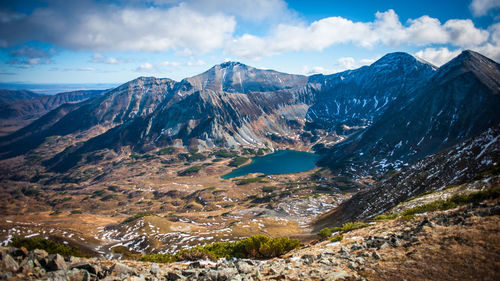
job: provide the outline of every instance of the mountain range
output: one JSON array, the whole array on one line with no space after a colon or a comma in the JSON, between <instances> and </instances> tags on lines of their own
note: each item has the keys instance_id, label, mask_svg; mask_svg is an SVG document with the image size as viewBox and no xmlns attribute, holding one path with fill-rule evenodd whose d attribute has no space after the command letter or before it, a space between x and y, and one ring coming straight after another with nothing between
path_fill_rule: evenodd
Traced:
<instances>
[{"instance_id":1,"label":"mountain range","mask_svg":"<svg viewBox=\"0 0 500 281\"><path fill-rule=\"evenodd\" d=\"M218 65L199 75L178 81L143 76L106 92L81 93L82 97L90 95L102 95L79 103L65 104L51 111L26 127L8 136L0 138L0 157L4 159L23 154L41 144L45 138L55 135L84 134L98 127L102 130L97 134L90 134L77 144L68 147L44 163L50 170L61 172L70 169L94 153L105 150L123 151L126 147L135 152L147 152L173 145L203 150L221 147L231 148L258 147L277 148L285 144L291 146L305 144L326 154L319 164L330 167L334 172L361 175L377 174L404 167L422 158L477 135L500 122L500 74L499 64L475 52L465 51L456 58L439 68L405 53L390 53L369 66L330 75L303 76L258 69L236 62L228 62Z\"/></svg>"}]
</instances>

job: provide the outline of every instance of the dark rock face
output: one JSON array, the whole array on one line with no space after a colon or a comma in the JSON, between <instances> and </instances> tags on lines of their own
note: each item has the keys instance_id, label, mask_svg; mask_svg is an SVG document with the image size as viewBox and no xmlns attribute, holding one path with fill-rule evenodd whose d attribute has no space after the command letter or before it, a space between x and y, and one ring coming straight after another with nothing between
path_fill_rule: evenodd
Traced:
<instances>
[{"instance_id":1,"label":"dark rock face","mask_svg":"<svg viewBox=\"0 0 500 281\"><path fill-rule=\"evenodd\" d=\"M500 65L476 53L469 51L465 51L456 58L440 68L430 79L427 83L409 94L398 97L379 118L373 125L344 143L332 149L329 155L321 162L339 171L355 171L355 173L382 173L391 168L400 168L406 163L411 163L428 155L435 153L481 133L487 129L500 123L500 86Z\"/></svg>"}]
</instances>

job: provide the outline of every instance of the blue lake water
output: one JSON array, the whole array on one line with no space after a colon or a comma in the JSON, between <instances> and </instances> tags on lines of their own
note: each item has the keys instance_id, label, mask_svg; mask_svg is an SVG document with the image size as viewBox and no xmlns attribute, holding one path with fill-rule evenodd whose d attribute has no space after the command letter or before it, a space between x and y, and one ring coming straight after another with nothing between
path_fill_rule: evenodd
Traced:
<instances>
[{"instance_id":1,"label":"blue lake water","mask_svg":"<svg viewBox=\"0 0 500 281\"><path fill-rule=\"evenodd\" d=\"M253 157L251 163L236 169L221 177L224 179L228 179L246 175L252 173L262 173L266 175L275 174L283 174L301 172L313 169L317 167L316 164L320 157L318 154L291 150L280 150L268 155L257 157Z\"/></svg>"}]
</instances>

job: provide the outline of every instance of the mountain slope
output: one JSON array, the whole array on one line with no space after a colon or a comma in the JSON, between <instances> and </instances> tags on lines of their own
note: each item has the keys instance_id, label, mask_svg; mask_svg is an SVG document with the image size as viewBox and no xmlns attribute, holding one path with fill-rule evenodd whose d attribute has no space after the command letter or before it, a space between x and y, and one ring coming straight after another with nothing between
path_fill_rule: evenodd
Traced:
<instances>
[{"instance_id":1,"label":"mountain slope","mask_svg":"<svg viewBox=\"0 0 500 281\"><path fill-rule=\"evenodd\" d=\"M410 163L469 138L479 134L488 128L500 123L500 86L500 65L476 53L469 51L465 51L460 55L440 68L424 86L415 90L411 94L402 96L393 102L387 110L372 126L345 142L333 148L321 163L329 166L338 171L352 171L359 174L374 173L382 173L392 168L400 168L406 163Z\"/></svg>"},{"instance_id":2,"label":"mountain slope","mask_svg":"<svg viewBox=\"0 0 500 281\"><path fill-rule=\"evenodd\" d=\"M0 157L4 159L22 154L36 147L42 143L46 137L57 135L63 136L77 132L83 132L97 126L109 128L128 121L138 116L150 114L155 110L157 106L170 97L169 93L174 85L175 81L168 79L161 79L141 77L116 88L97 98L85 101L74 106L66 106L62 109L55 109L54 112L49 112L38 121L32 123L33 126L26 127L10 135L0 138L1 152ZM50 118L51 122L45 120ZM57 116L56 120L52 116Z\"/></svg>"},{"instance_id":3,"label":"mountain slope","mask_svg":"<svg viewBox=\"0 0 500 281\"><path fill-rule=\"evenodd\" d=\"M382 213L413 196L429 191L441 189L449 185L456 185L461 184L481 175L498 174L500 162L500 127L496 126L474 138L470 139L442 152L429 156L402 170L373 189L358 193L335 209L324 215L315 223L318 230L327 225L340 225L346 222L366 219Z\"/></svg>"},{"instance_id":4,"label":"mountain slope","mask_svg":"<svg viewBox=\"0 0 500 281\"><path fill-rule=\"evenodd\" d=\"M318 85L320 92L317 97L317 102L308 110L308 118L315 126L335 130L339 133L348 133L351 127L367 126L377 119L398 96L406 94L427 82L434 72L434 66L425 63L406 53L389 53L371 65L327 76L317 75L310 77L309 81Z\"/></svg>"}]
</instances>

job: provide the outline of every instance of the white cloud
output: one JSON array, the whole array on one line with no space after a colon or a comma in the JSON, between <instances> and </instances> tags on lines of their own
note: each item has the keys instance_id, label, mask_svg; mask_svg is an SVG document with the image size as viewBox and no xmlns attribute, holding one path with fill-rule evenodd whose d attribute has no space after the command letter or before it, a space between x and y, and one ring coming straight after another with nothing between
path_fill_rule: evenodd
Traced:
<instances>
[{"instance_id":1,"label":"white cloud","mask_svg":"<svg viewBox=\"0 0 500 281\"><path fill-rule=\"evenodd\" d=\"M500 7L500 1L496 0L473 0L469 7L472 11L475 16L483 16L487 14L490 10Z\"/></svg>"},{"instance_id":2,"label":"white cloud","mask_svg":"<svg viewBox=\"0 0 500 281\"><path fill-rule=\"evenodd\" d=\"M352 43L369 48L379 44L396 47L404 44L417 45L442 44L451 44L457 46L477 46L486 42L489 36L489 31L476 28L471 20L450 20L443 24L437 19L425 16L408 21L405 26L401 23L397 14L392 9L385 12L377 12L373 22L356 22L340 17L329 17L314 22L307 26L299 24L295 25L280 24L265 37L261 37L245 34L232 40L226 47L226 51L243 58L256 59L289 51L322 50L333 45Z\"/></svg>"},{"instance_id":3,"label":"white cloud","mask_svg":"<svg viewBox=\"0 0 500 281\"><path fill-rule=\"evenodd\" d=\"M342 57L337 60L336 64L332 67L315 66L309 67L311 66L303 66L302 73L306 75L321 74L331 74L341 72L347 70L355 69L365 65L369 65L376 61L376 59L363 59L357 60L351 57Z\"/></svg>"},{"instance_id":4,"label":"white cloud","mask_svg":"<svg viewBox=\"0 0 500 281\"><path fill-rule=\"evenodd\" d=\"M440 66L446 63L461 53L462 50L458 49L459 50L450 51L447 47L443 47L438 49L434 48L427 48L416 53L415 52L415 56L431 63L439 67Z\"/></svg>"},{"instance_id":5,"label":"white cloud","mask_svg":"<svg viewBox=\"0 0 500 281\"><path fill-rule=\"evenodd\" d=\"M10 46L33 40L46 42L72 49L111 51L162 51L187 49L197 53L208 52L223 46L224 42L230 39L237 23L233 17L221 13L205 14L191 9L182 3L173 7L119 6L101 2L81 1L61 1L57 4L35 9L31 14L24 17L6 22L0 22L0 37Z\"/></svg>"},{"instance_id":6,"label":"white cloud","mask_svg":"<svg viewBox=\"0 0 500 281\"><path fill-rule=\"evenodd\" d=\"M162 62L158 64L157 65L161 67L175 67L181 65L179 62L165 61Z\"/></svg>"},{"instance_id":7,"label":"white cloud","mask_svg":"<svg viewBox=\"0 0 500 281\"><path fill-rule=\"evenodd\" d=\"M343 57L339 59L338 60L338 64L341 69L351 69L355 68L355 59L351 57Z\"/></svg>"},{"instance_id":8,"label":"white cloud","mask_svg":"<svg viewBox=\"0 0 500 281\"><path fill-rule=\"evenodd\" d=\"M99 53L94 53L90 62L95 63L115 64L130 62L130 60L127 60L119 58L111 57L107 57Z\"/></svg>"},{"instance_id":9,"label":"white cloud","mask_svg":"<svg viewBox=\"0 0 500 281\"><path fill-rule=\"evenodd\" d=\"M206 65L206 62L202 60L198 60L194 61L190 61L185 64L188 66L201 66Z\"/></svg>"},{"instance_id":10,"label":"white cloud","mask_svg":"<svg viewBox=\"0 0 500 281\"><path fill-rule=\"evenodd\" d=\"M237 16L243 20L256 23L260 23L263 21L279 21L281 22L295 19L294 12L288 9L288 6L286 2L282 0L201 0L188 0L183 2L190 8L199 12L206 13L213 13L222 12L226 14Z\"/></svg>"},{"instance_id":11,"label":"white cloud","mask_svg":"<svg viewBox=\"0 0 500 281\"><path fill-rule=\"evenodd\" d=\"M150 73L155 71L155 67L150 63L149 62L145 62L136 68L137 73L138 72L145 73Z\"/></svg>"},{"instance_id":12,"label":"white cloud","mask_svg":"<svg viewBox=\"0 0 500 281\"><path fill-rule=\"evenodd\" d=\"M136 72L147 73L159 73L163 72L166 68L173 67L181 67L185 66L189 67L196 66L201 66L206 65L206 62L202 60L194 60L186 62L183 63L175 61L163 61L158 63L154 63L146 62L138 66L135 70Z\"/></svg>"}]
</instances>

